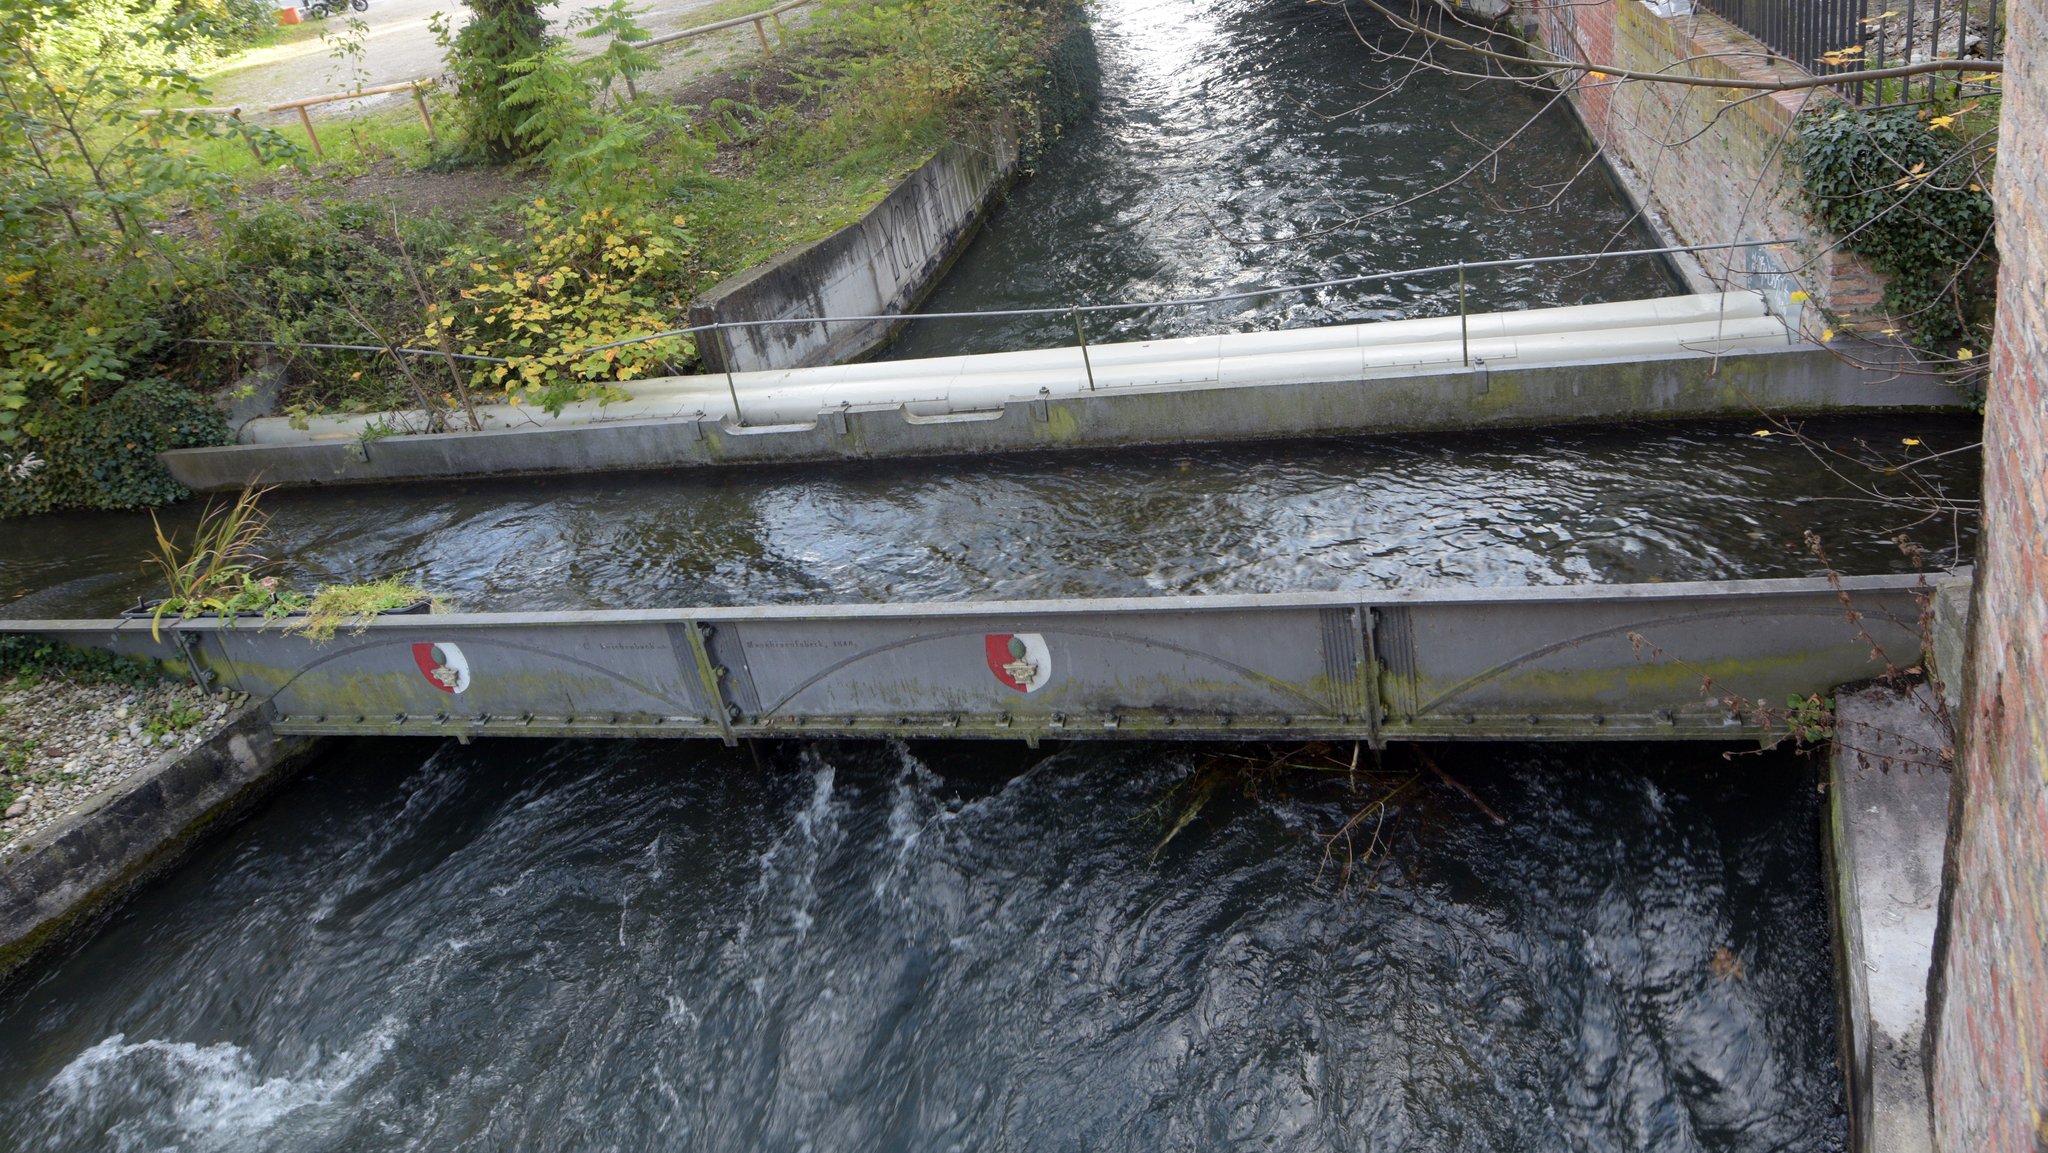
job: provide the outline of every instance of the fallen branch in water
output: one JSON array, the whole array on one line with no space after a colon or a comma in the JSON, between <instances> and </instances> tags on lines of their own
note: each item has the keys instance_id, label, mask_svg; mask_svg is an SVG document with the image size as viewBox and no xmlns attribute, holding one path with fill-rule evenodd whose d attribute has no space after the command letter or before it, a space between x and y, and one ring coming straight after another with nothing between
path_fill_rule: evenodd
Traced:
<instances>
[{"instance_id":1,"label":"fallen branch in water","mask_svg":"<svg viewBox=\"0 0 2048 1153\"><path fill-rule=\"evenodd\" d=\"M1418 748L1416 752L1422 763L1444 782L1466 798L1497 826L1505 826L1508 821L1483 801L1467 786L1450 775L1427 753Z\"/></svg>"}]
</instances>

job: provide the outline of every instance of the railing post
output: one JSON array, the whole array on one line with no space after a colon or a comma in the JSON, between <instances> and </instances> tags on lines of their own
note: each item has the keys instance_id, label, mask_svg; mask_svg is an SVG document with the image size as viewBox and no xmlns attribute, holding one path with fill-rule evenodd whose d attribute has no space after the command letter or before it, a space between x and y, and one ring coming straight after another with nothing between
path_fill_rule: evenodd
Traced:
<instances>
[{"instance_id":1,"label":"railing post","mask_svg":"<svg viewBox=\"0 0 2048 1153\"><path fill-rule=\"evenodd\" d=\"M1092 370L1092 365L1081 317L1080 309L1077 305L1071 311L1075 332L1082 356L1087 377L1089 390L1096 391L1096 385Z\"/></svg>"},{"instance_id":2,"label":"railing post","mask_svg":"<svg viewBox=\"0 0 2048 1153\"><path fill-rule=\"evenodd\" d=\"M302 104L297 109L306 132L316 157L324 159L324 152L316 133L307 107Z\"/></svg>"},{"instance_id":3,"label":"railing post","mask_svg":"<svg viewBox=\"0 0 2048 1153\"><path fill-rule=\"evenodd\" d=\"M757 17L752 22L760 44L761 51L764 56L769 55L771 51L770 44L765 29L763 21Z\"/></svg>"},{"instance_id":4,"label":"railing post","mask_svg":"<svg viewBox=\"0 0 2048 1153\"><path fill-rule=\"evenodd\" d=\"M740 427L746 427L746 422L737 393L734 377L731 366L731 347L723 338L722 334L728 326L725 322L715 322L714 333L718 335L720 346L720 357L733 406L736 424Z\"/></svg>"},{"instance_id":5,"label":"railing post","mask_svg":"<svg viewBox=\"0 0 2048 1153\"><path fill-rule=\"evenodd\" d=\"M1458 288L1461 329L1461 342L1464 365L1469 368L1471 364L1469 345L1469 323L1467 311L1467 288L1464 261L1460 260L1458 267Z\"/></svg>"},{"instance_id":6,"label":"railing post","mask_svg":"<svg viewBox=\"0 0 2048 1153\"><path fill-rule=\"evenodd\" d=\"M430 139L438 143L438 136L435 130L424 96L424 86L415 86L412 92L420 118L429 135Z\"/></svg>"}]
</instances>

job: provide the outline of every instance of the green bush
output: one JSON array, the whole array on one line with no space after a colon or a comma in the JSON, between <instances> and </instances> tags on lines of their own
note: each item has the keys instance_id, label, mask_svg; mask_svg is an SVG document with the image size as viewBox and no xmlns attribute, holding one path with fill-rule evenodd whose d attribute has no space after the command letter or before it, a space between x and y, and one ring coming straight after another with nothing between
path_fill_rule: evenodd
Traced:
<instances>
[{"instance_id":1,"label":"green bush","mask_svg":"<svg viewBox=\"0 0 2048 1153\"><path fill-rule=\"evenodd\" d=\"M10 679L55 677L79 683L117 683L141 687L155 683L161 675L154 663L138 658L122 656L100 650L86 649L35 636L7 634L0 636L0 683Z\"/></svg>"},{"instance_id":2,"label":"green bush","mask_svg":"<svg viewBox=\"0 0 2048 1153\"><path fill-rule=\"evenodd\" d=\"M13 474L0 489L0 516L22 515L60 509L127 509L167 503L190 495L157 461L156 454L164 450L226 443L230 433L221 416L188 390L161 379L147 379L123 387L92 405L49 404L25 422L25 438L7 447L0 459L0 470Z\"/></svg>"}]
</instances>

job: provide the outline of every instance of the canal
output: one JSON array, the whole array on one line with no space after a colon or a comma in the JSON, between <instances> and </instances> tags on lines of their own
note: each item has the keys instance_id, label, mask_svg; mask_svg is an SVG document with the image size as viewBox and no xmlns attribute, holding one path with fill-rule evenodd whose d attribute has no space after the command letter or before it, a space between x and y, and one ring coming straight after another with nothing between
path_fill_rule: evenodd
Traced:
<instances>
[{"instance_id":1,"label":"canal","mask_svg":"<svg viewBox=\"0 0 2048 1153\"><path fill-rule=\"evenodd\" d=\"M1726 758L1719 748L1470 745L1434 755L1502 824L1400 749L1338 772L1351 750L1285 751L869 743L773 746L755 758L697 742L341 742L280 798L118 914L94 939L0 996L0 1129L15 1147L52 1150L931 1149L1840 1150L1845 1144L1813 762L1790 752ZM1609 427L271 494L276 557L298 582L407 573L473 609L966 599L1770 577L1819 573L1809 530L1845 572L1888 572L1968 560L1976 481L1970 421L1872 417L1808 422L1806 444L1765 423ZM1361 49L1333 9L1271 0L1099 0L1092 9L1105 72L1101 113L1054 145L931 303L935 309L1146 297L1456 260L1643 244L1594 171L1569 120L1541 118L1481 184L1439 188L1542 107L1532 94L1422 77L1362 110L1400 70ZM13 616L103 615L147 591L148 517L104 513L10 522L0 557L0 612ZM1450 311L1455 285L1429 282L1203 314L1133 314L1101 338ZM1617 263L1474 282L1475 308L1617 299L1670 290L1661 266ZM1009 347L1045 334L1000 324L939 334L915 327L898 352ZM1939 516L1895 496L1951 501Z\"/></svg>"}]
</instances>

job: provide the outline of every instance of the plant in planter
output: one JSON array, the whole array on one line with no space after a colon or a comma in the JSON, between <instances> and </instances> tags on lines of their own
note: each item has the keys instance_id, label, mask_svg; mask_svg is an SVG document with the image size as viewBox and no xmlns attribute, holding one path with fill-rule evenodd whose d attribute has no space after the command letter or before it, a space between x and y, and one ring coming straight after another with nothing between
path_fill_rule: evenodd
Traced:
<instances>
[{"instance_id":1,"label":"plant in planter","mask_svg":"<svg viewBox=\"0 0 2048 1153\"><path fill-rule=\"evenodd\" d=\"M446 611L443 601L422 587L397 577L365 583L321 586L305 603L303 612L285 626L288 631L300 633L317 642L329 640L346 624L354 634L362 632L371 617L385 613Z\"/></svg>"},{"instance_id":2,"label":"plant in planter","mask_svg":"<svg viewBox=\"0 0 2048 1153\"><path fill-rule=\"evenodd\" d=\"M260 549L268 531L268 516L259 509L260 498L269 490L246 486L232 504L206 506L188 547L174 534L167 534L152 511L156 545L149 562L162 572L169 595L149 607L153 639L159 639L160 622L168 615L186 619L215 614L227 623L242 615L257 615L269 621L306 608L306 595L282 588L278 577L260 574L272 564Z\"/></svg>"}]
</instances>

